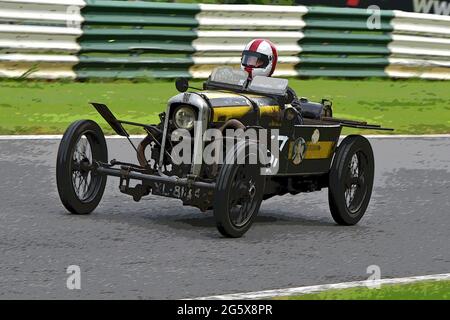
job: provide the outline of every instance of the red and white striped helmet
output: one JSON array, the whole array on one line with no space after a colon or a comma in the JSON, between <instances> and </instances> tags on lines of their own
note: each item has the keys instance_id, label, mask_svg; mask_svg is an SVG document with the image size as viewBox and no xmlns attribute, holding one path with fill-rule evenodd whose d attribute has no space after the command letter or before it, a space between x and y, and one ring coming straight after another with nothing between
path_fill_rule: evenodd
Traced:
<instances>
[{"instance_id":1,"label":"red and white striped helmet","mask_svg":"<svg viewBox=\"0 0 450 320\"><path fill-rule=\"evenodd\" d=\"M264 39L254 39L248 43L243 52L242 51L241 68L249 73L249 78L251 79L255 76L265 76L270 77L273 73L276 67L278 56L277 51L273 43L268 40Z\"/></svg>"}]
</instances>

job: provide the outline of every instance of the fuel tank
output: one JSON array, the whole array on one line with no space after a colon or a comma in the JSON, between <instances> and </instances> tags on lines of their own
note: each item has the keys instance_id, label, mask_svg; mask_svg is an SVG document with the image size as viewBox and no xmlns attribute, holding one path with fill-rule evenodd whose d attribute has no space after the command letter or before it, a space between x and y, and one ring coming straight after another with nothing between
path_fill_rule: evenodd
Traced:
<instances>
[{"instance_id":1,"label":"fuel tank","mask_svg":"<svg viewBox=\"0 0 450 320\"><path fill-rule=\"evenodd\" d=\"M262 125L276 126L280 124L281 120L281 107L276 99L269 97L251 94L240 94L231 92L219 91L202 91L201 93L208 101L212 109L210 119L210 123L218 124L219 125L231 119L237 119L246 125L254 125L258 123Z\"/></svg>"}]
</instances>

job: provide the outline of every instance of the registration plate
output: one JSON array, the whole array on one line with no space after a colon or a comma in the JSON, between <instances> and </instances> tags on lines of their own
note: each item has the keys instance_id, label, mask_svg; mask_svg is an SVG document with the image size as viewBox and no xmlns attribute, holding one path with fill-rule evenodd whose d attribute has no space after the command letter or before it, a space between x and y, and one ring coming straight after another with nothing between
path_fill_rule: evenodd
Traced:
<instances>
[{"instance_id":1,"label":"registration plate","mask_svg":"<svg viewBox=\"0 0 450 320\"><path fill-rule=\"evenodd\" d=\"M152 191L153 194L163 196L186 200L199 199L201 194L200 188L198 188L187 186L182 186L170 183L163 183L159 182L154 184Z\"/></svg>"}]
</instances>

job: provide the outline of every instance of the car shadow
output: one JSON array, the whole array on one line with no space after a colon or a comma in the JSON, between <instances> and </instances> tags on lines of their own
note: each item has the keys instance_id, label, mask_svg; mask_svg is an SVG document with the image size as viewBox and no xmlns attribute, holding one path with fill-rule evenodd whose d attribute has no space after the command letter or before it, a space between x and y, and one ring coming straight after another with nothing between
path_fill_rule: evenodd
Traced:
<instances>
[{"instance_id":1,"label":"car shadow","mask_svg":"<svg viewBox=\"0 0 450 320\"><path fill-rule=\"evenodd\" d=\"M336 225L333 222L316 219L312 219L309 217L289 216L272 213L272 212L263 211L255 218L254 225L266 224L281 225L289 225L310 226L314 226L318 227L323 226L332 226ZM178 223L183 223L195 227L215 227L215 221L212 212L208 212L208 216L198 217L184 217L166 221L168 222L172 221Z\"/></svg>"},{"instance_id":2,"label":"car shadow","mask_svg":"<svg viewBox=\"0 0 450 320\"><path fill-rule=\"evenodd\" d=\"M160 209L157 213L141 208L137 210L121 210L117 208L100 207L93 213L89 215L71 215L62 210L61 214L76 220L99 221L115 223L125 223L133 227L137 227L151 230L155 229L169 234L173 233L190 238L208 238L212 239L223 238L217 231L214 217L212 211L208 211L203 213L194 208L185 207L175 211L171 208ZM331 218L319 217L316 218L309 215L302 215L297 212L295 216L288 213L266 209L262 209L256 218L251 230L263 225L268 237L272 234L271 230L266 228L285 226L291 231L294 226L311 228L316 232L329 232L331 226L335 231L337 226Z\"/></svg>"}]
</instances>

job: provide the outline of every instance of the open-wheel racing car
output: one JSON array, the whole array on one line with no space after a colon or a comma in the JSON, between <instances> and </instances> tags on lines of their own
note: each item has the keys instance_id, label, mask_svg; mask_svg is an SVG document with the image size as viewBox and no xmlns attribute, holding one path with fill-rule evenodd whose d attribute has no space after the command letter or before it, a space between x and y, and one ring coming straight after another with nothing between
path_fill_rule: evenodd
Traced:
<instances>
[{"instance_id":1,"label":"open-wheel racing car","mask_svg":"<svg viewBox=\"0 0 450 320\"><path fill-rule=\"evenodd\" d=\"M73 214L89 214L97 207L103 195L108 175L120 178L119 191L132 196L135 202L150 194L180 199L184 205L194 206L203 211L212 209L218 230L226 237L240 237L249 229L259 210L262 201L278 195L317 191L328 187L329 206L333 220L342 225L354 225L362 218L369 204L374 180L374 158L370 142L361 135L349 135L339 142L342 127L349 127L382 130L391 130L367 123L333 118L331 101L323 99L321 103L313 103L304 98L297 99L287 80L257 76L250 81L245 71L224 67L215 69L201 89L190 88L187 79L177 79L176 86L180 93L169 100L166 111L160 114L160 124L141 124L117 119L104 104L91 103L118 135L127 137L137 154L138 163L127 163L114 160L109 161L105 137L99 125L92 120L79 120L70 125L60 143L57 159L57 187L63 205ZM146 136L136 147L123 125L141 126L146 132ZM206 161L205 153L211 155L214 161Z\"/></svg>"}]
</instances>

